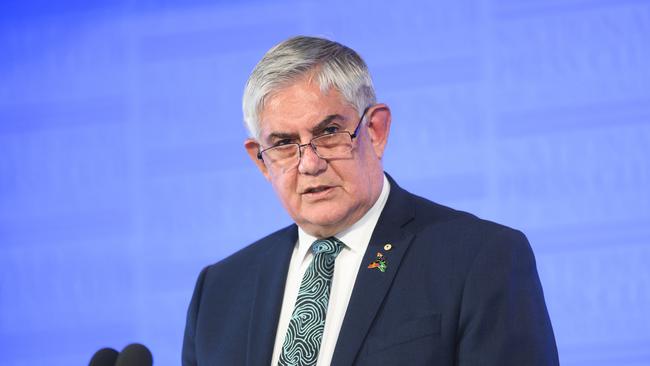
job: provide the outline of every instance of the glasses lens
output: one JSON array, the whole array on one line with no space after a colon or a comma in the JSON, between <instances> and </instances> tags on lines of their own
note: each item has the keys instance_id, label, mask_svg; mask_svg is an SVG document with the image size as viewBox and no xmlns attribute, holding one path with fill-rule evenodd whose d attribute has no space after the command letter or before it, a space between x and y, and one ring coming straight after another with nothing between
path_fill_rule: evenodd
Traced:
<instances>
[{"instance_id":1,"label":"glasses lens","mask_svg":"<svg viewBox=\"0 0 650 366\"><path fill-rule=\"evenodd\" d=\"M269 163L276 166L283 167L288 165L295 164L298 159L298 144L288 144L274 147L268 149L263 152L263 159Z\"/></svg>"},{"instance_id":2,"label":"glasses lens","mask_svg":"<svg viewBox=\"0 0 650 366\"><path fill-rule=\"evenodd\" d=\"M351 136L347 133L335 133L333 134L323 135L312 140L312 144L316 147L317 154L322 158L326 159L345 158L349 157L352 147L352 141Z\"/></svg>"}]
</instances>

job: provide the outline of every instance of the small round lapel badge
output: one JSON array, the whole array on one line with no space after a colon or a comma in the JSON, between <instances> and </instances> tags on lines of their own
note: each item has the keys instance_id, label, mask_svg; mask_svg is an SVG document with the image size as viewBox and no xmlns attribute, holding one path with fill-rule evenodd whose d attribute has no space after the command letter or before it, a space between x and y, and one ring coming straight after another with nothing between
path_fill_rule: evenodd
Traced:
<instances>
[{"instance_id":1,"label":"small round lapel badge","mask_svg":"<svg viewBox=\"0 0 650 366\"><path fill-rule=\"evenodd\" d=\"M392 249L392 245L389 243L388 243L384 245L384 250L389 251Z\"/></svg>"}]
</instances>

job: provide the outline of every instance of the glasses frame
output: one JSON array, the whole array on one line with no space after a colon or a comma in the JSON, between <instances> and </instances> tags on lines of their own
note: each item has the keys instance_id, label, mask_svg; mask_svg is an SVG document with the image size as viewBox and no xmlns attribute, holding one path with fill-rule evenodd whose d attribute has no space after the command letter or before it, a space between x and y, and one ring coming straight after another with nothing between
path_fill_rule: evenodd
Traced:
<instances>
[{"instance_id":1,"label":"glasses frame","mask_svg":"<svg viewBox=\"0 0 650 366\"><path fill-rule=\"evenodd\" d=\"M367 112L372 106L367 106L364 110L355 129L353 133L346 131L337 132L330 134L323 134L313 137L309 142L304 144L294 143L285 144L280 146L297 145L299 153L298 156L298 160L302 159L303 151L303 147L310 146L316 155L322 159L326 159L319 155L316 146L314 146L313 141L320 138L325 136L329 136L339 134L348 134L350 137L352 143L357 136L365 116ZM266 151L276 148L277 146L272 146L258 151L257 156L258 159L264 161L262 154Z\"/></svg>"}]
</instances>

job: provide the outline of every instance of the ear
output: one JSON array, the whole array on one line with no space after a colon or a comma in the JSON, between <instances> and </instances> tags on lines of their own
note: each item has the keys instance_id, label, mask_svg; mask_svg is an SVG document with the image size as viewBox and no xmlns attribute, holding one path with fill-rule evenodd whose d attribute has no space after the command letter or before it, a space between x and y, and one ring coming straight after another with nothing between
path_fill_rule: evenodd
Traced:
<instances>
[{"instance_id":1,"label":"ear","mask_svg":"<svg viewBox=\"0 0 650 366\"><path fill-rule=\"evenodd\" d=\"M391 113L389 108L386 104L380 103L372 106L367 112L367 127L371 143L376 155L380 160L383 156L385 147L387 143L390 130L391 120Z\"/></svg>"},{"instance_id":2,"label":"ear","mask_svg":"<svg viewBox=\"0 0 650 366\"><path fill-rule=\"evenodd\" d=\"M249 156L260 170L267 180L269 180L269 174L268 169L265 164L263 160L258 158L258 153L260 150L260 145L255 139L249 138L244 141L244 146Z\"/></svg>"}]
</instances>

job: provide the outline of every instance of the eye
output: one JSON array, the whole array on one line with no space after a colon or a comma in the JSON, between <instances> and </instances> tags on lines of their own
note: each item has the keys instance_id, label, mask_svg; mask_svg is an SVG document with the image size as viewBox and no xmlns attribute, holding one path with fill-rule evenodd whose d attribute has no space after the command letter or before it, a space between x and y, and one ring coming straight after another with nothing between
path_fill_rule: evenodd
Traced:
<instances>
[{"instance_id":1,"label":"eye","mask_svg":"<svg viewBox=\"0 0 650 366\"><path fill-rule=\"evenodd\" d=\"M288 139L283 139L279 140L273 144L273 147L281 146L293 143L292 140Z\"/></svg>"},{"instance_id":2,"label":"eye","mask_svg":"<svg viewBox=\"0 0 650 366\"><path fill-rule=\"evenodd\" d=\"M324 129L322 135L331 134L335 133L340 132L340 130L338 126L329 126Z\"/></svg>"}]
</instances>

